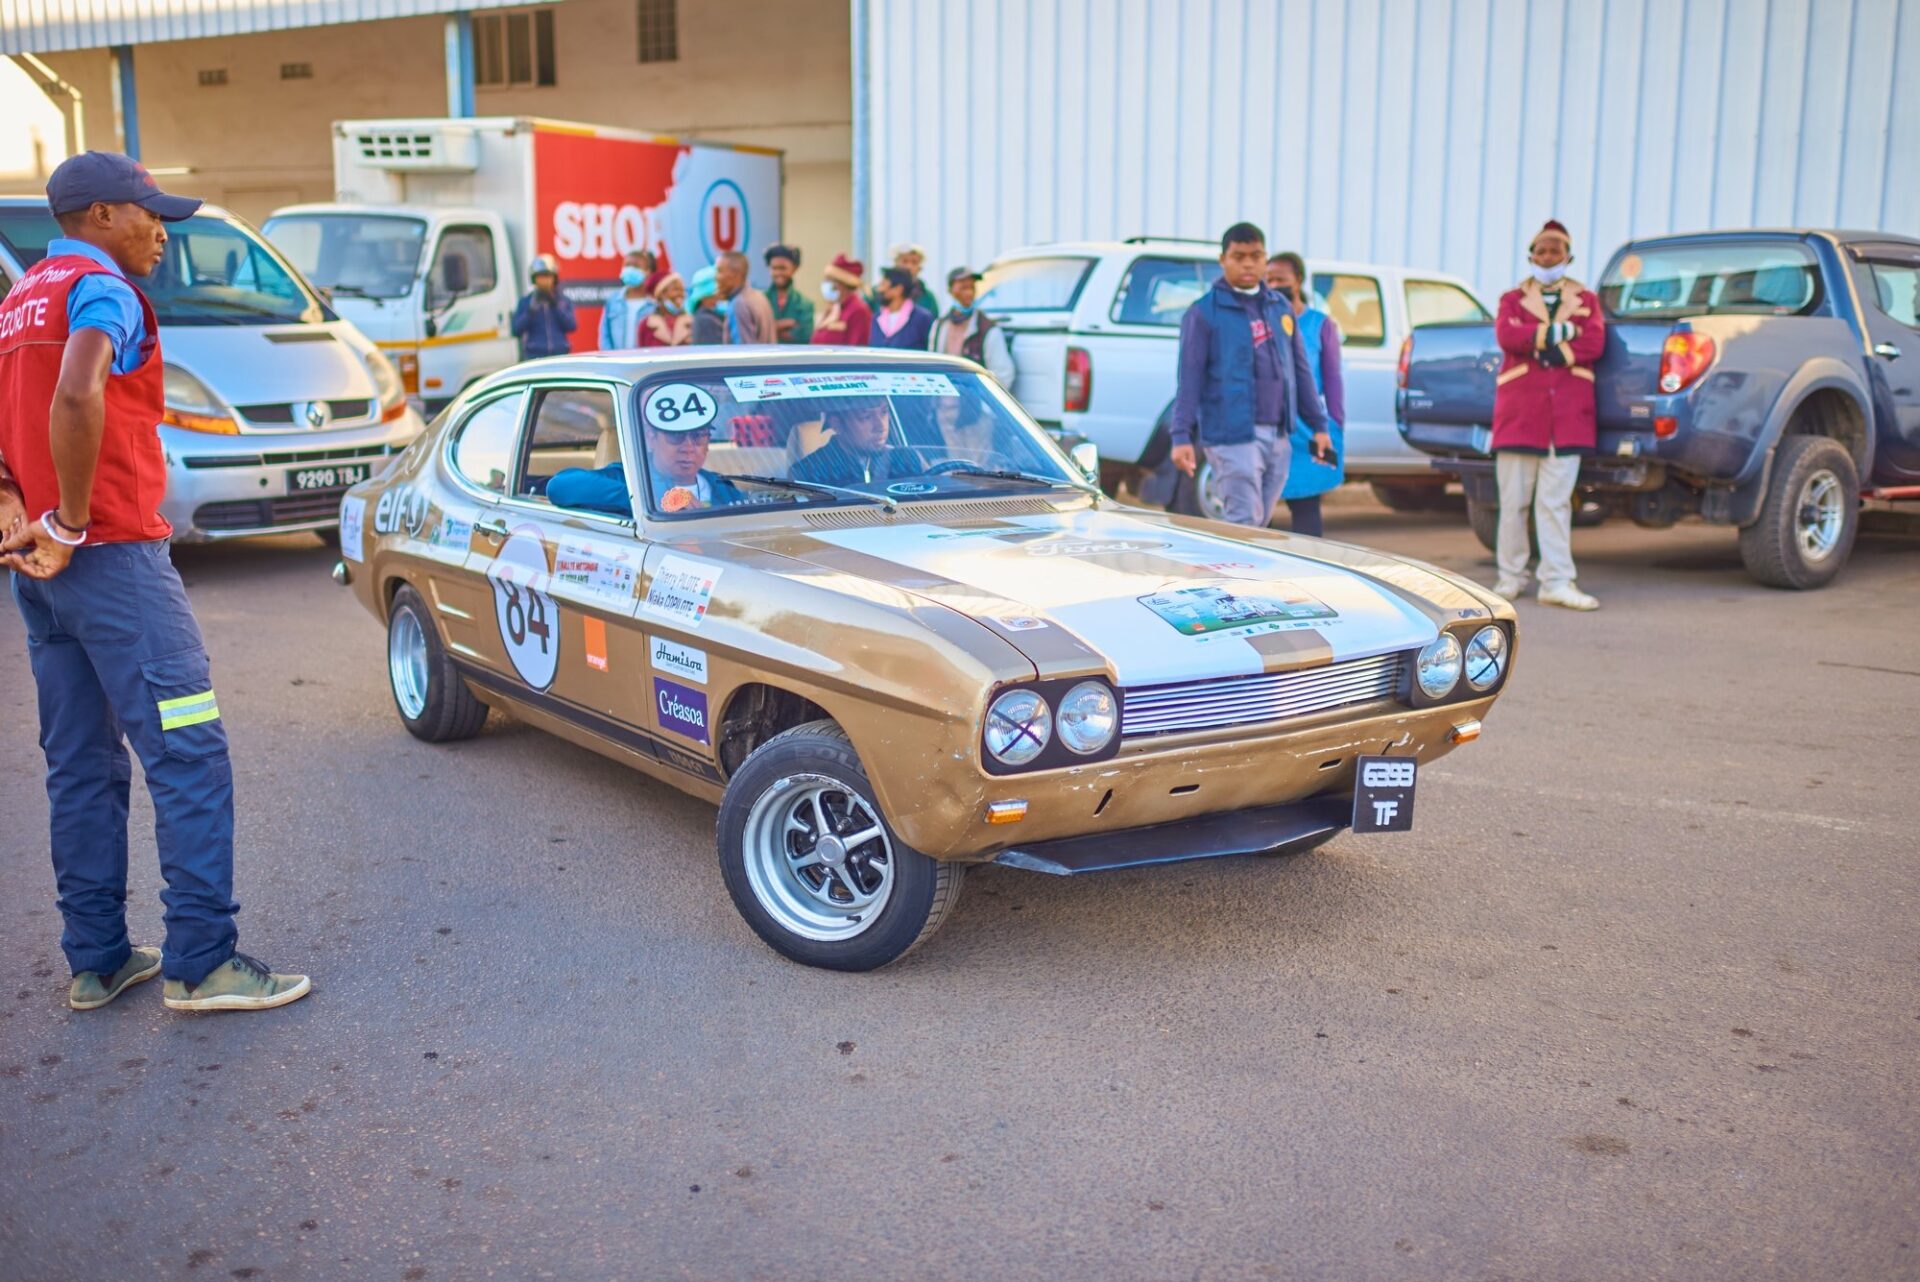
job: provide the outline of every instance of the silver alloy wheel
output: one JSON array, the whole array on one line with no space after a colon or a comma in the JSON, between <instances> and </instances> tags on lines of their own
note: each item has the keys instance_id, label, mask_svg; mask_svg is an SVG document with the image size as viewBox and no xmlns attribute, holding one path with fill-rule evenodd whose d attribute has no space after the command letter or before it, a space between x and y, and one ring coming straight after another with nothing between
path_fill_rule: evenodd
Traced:
<instances>
[{"instance_id":1,"label":"silver alloy wheel","mask_svg":"<svg viewBox=\"0 0 1920 1282\"><path fill-rule=\"evenodd\" d=\"M816 773L780 777L755 799L742 831L744 870L756 900L781 929L810 940L832 942L854 939L868 929L886 908L895 884L895 852L876 812L862 797L837 779Z\"/></svg>"},{"instance_id":2,"label":"silver alloy wheel","mask_svg":"<svg viewBox=\"0 0 1920 1282\"><path fill-rule=\"evenodd\" d=\"M1796 508L1795 533L1800 552L1807 562L1816 563L1831 555L1839 543L1845 523L1845 498L1839 478L1831 470L1821 469L1809 475L1802 488Z\"/></svg>"},{"instance_id":3,"label":"silver alloy wheel","mask_svg":"<svg viewBox=\"0 0 1920 1282\"><path fill-rule=\"evenodd\" d=\"M1192 481L1196 485L1197 505L1205 518L1217 521L1226 521L1223 501L1219 492L1216 474L1210 462L1202 460Z\"/></svg>"},{"instance_id":4,"label":"silver alloy wheel","mask_svg":"<svg viewBox=\"0 0 1920 1282\"><path fill-rule=\"evenodd\" d=\"M389 665L391 685L399 709L408 720L417 720L425 711L429 679L427 646L423 626L412 609L402 608L392 616L389 632Z\"/></svg>"}]
</instances>

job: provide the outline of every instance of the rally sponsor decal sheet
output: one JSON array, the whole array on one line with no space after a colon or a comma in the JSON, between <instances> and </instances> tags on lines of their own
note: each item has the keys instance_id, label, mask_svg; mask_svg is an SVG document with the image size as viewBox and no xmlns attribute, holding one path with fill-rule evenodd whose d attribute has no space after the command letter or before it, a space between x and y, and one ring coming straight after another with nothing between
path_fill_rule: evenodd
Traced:
<instances>
[{"instance_id":1,"label":"rally sponsor decal sheet","mask_svg":"<svg viewBox=\"0 0 1920 1282\"><path fill-rule=\"evenodd\" d=\"M929 524L819 532L818 540L962 584L954 605L965 610L984 590L1016 603L1002 627L1014 633L1043 621L1065 628L1111 661L1122 686L1137 686L1260 673L1265 659L1248 640L1263 633L1310 630L1330 646L1335 663L1416 648L1436 636L1435 624L1394 593L1342 568L1202 533L1162 527L1113 513L1086 512L1067 516L1017 517L991 528L953 529ZM916 589L939 600L940 587Z\"/></svg>"}]
</instances>

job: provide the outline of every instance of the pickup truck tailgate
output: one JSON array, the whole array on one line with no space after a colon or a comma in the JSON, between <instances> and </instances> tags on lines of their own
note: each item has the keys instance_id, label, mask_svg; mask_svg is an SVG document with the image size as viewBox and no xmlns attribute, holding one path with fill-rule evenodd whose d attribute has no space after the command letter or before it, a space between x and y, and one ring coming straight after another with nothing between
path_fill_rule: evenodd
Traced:
<instances>
[{"instance_id":1,"label":"pickup truck tailgate","mask_svg":"<svg viewBox=\"0 0 1920 1282\"><path fill-rule=\"evenodd\" d=\"M1058 425L1063 418L1064 380L1070 313L1061 312L1025 312L1001 318L1016 370L1015 384L1010 391L1031 416L1044 423Z\"/></svg>"},{"instance_id":2,"label":"pickup truck tailgate","mask_svg":"<svg viewBox=\"0 0 1920 1282\"><path fill-rule=\"evenodd\" d=\"M1406 384L1399 397L1399 413L1403 428L1421 425L1490 426L1496 377L1502 358L1490 325L1482 323L1424 325L1413 332ZM1596 406L1598 427L1603 431L1649 430L1649 399L1657 390L1661 349L1674 324L1663 321L1614 322L1608 326L1606 351L1596 366Z\"/></svg>"}]
</instances>

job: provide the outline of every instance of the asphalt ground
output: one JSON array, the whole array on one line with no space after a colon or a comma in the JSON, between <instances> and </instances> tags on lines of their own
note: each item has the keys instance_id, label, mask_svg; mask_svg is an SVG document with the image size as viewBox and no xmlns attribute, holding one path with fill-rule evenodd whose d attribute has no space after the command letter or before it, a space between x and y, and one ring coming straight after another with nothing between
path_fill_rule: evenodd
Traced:
<instances>
[{"instance_id":1,"label":"asphalt ground","mask_svg":"<svg viewBox=\"0 0 1920 1282\"><path fill-rule=\"evenodd\" d=\"M1340 839L1312 854L1060 879L995 867L974 874L944 931L897 967L863 977L807 970L777 958L735 916L715 868L712 808L503 717L470 743L434 748L407 737L389 705L380 629L325 574L333 557L305 537L176 551L211 646L240 789L242 947L315 979L310 998L274 1013L193 1017L165 1011L156 981L91 1014L66 1009L28 672L18 617L0 611L0 976L0 1278L83 1278L1138 1278L1887 1279L1920 1277L1920 877L1913 811L1920 739L1920 538L1867 537L1835 588L1791 595L1748 583L1726 530L1616 526L1576 533L1583 584L1606 604L1590 617L1524 604L1517 673L1481 740L1423 773L1413 834ZM1491 576L1458 514L1396 516L1348 494L1329 512L1332 534ZM150 811L137 784L130 916L136 941L160 942Z\"/></svg>"}]
</instances>

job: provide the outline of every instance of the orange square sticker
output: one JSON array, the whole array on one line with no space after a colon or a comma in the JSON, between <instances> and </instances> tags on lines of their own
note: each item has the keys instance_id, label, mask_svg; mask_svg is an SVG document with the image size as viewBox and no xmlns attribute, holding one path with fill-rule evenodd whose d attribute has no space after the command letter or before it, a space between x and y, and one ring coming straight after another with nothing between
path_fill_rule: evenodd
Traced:
<instances>
[{"instance_id":1,"label":"orange square sticker","mask_svg":"<svg viewBox=\"0 0 1920 1282\"><path fill-rule=\"evenodd\" d=\"M603 672L608 670L606 631L604 620L587 616L583 621L583 631L585 658L590 667Z\"/></svg>"}]
</instances>

